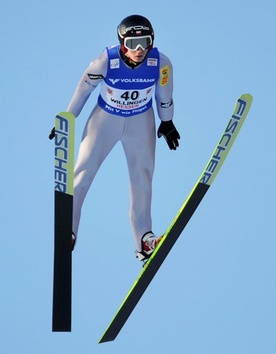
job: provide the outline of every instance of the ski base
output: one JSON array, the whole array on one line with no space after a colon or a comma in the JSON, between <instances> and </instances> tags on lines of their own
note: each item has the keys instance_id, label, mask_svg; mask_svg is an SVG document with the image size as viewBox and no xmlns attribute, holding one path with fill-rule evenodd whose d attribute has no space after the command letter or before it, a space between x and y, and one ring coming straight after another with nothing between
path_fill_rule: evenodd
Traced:
<instances>
[{"instance_id":1,"label":"ski base","mask_svg":"<svg viewBox=\"0 0 276 354\"><path fill-rule=\"evenodd\" d=\"M71 329L71 295L72 261L72 228L69 221L72 216L72 208L73 200L72 196L56 191L55 194L55 219L59 221L55 223L54 260L54 274L53 297L53 306L52 331L57 332L65 331L70 333Z\"/></svg>"}]
</instances>

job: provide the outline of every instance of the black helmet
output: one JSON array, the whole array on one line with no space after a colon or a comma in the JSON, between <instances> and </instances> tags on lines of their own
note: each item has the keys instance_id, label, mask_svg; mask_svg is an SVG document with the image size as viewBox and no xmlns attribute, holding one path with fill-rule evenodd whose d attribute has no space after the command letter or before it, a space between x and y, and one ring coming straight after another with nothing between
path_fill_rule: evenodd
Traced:
<instances>
[{"instance_id":1,"label":"black helmet","mask_svg":"<svg viewBox=\"0 0 276 354\"><path fill-rule=\"evenodd\" d=\"M144 49L148 48L152 48L154 37L154 33L152 25L148 19L140 15L131 15L122 20L118 27L118 37L120 44L130 50L136 50L140 45ZM132 40L128 40L128 42L125 41L126 38L132 38ZM138 37L136 41L135 37Z\"/></svg>"}]
</instances>

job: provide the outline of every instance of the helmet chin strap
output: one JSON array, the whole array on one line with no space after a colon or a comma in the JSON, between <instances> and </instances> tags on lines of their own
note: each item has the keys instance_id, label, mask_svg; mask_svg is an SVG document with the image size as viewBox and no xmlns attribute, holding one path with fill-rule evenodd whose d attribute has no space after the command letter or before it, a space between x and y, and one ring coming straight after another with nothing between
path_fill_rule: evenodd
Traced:
<instances>
[{"instance_id":1,"label":"helmet chin strap","mask_svg":"<svg viewBox=\"0 0 276 354\"><path fill-rule=\"evenodd\" d=\"M121 45L121 49L124 54L128 51L126 47L123 45Z\"/></svg>"},{"instance_id":2,"label":"helmet chin strap","mask_svg":"<svg viewBox=\"0 0 276 354\"><path fill-rule=\"evenodd\" d=\"M127 50L124 52L123 53L123 48L121 48L120 52L123 60L126 64L132 68L133 68L141 64L142 63L138 63L132 60L125 54ZM125 46L124 48L126 49Z\"/></svg>"},{"instance_id":3,"label":"helmet chin strap","mask_svg":"<svg viewBox=\"0 0 276 354\"><path fill-rule=\"evenodd\" d=\"M129 66L133 68L137 66L139 64L133 61L127 56L126 55L127 50L122 44L121 48L120 53L121 51L121 55L125 63Z\"/></svg>"}]
</instances>

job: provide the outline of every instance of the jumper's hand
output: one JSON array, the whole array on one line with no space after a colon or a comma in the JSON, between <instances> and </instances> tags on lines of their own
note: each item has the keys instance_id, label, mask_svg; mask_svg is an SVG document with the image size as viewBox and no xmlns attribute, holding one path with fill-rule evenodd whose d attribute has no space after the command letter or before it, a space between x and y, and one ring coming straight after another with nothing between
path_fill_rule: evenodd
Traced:
<instances>
[{"instance_id":1,"label":"jumper's hand","mask_svg":"<svg viewBox=\"0 0 276 354\"><path fill-rule=\"evenodd\" d=\"M52 140L55 136L55 126L51 131L49 135L49 139Z\"/></svg>"},{"instance_id":2,"label":"jumper's hand","mask_svg":"<svg viewBox=\"0 0 276 354\"><path fill-rule=\"evenodd\" d=\"M166 140L168 145L171 150L176 150L179 145L178 139L179 141L180 137L180 136L173 123L171 119L170 121L162 121L158 129L157 135L159 139L162 136L164 136L165 140Z\"/></svg>"}]
</instances>

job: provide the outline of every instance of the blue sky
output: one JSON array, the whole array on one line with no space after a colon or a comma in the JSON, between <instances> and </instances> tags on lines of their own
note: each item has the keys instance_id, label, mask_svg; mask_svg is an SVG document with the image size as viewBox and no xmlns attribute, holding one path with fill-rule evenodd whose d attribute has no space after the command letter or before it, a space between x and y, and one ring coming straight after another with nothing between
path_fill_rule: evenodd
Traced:
<instances>
[{"instance_id":1,"label":"blue sky","mask_svg":"<svg viewBox=\"0 0 276 354\"><path fill-rule=\"evenodd\" d=\"M135 354L145 350L152 353L225 354L276 354L275 330L276 326L275 203L275 81L275 56L276 4L274 0L208 1L201 0L181 1L172 0L167 3L142 0L133 4L80 0L76 2L60 1L9 1L1 4L1 106L1 193L0 306L1 354L84 354L89 353L110 354ZM128 178L124 154L120 145L116 146L98 173L84 205L78 244L73 256L73 324L71 333L51 333L53 254L53 144L47 139L56 114L66 109L78 81L91 59L100 53L106 46L117 43L116 28L121 19L134 12L149 17L155 29L155 45L170 58L174 66L175 123L181 135L181 147L175 152L170 151L163 140L158 140L152 211L155 234L161 234L166 230L205 166L231 114L236 100L240 94L250 92L254 98L253 105L231 152L208 193L118 337L114 342L98 345L97 342L138 274L141 266L134 256L134 247L128 217ZM76 134L76 152L85 122L96 101L98 92L94 92L77 121Z\"/></svg>"}]
</instances>

